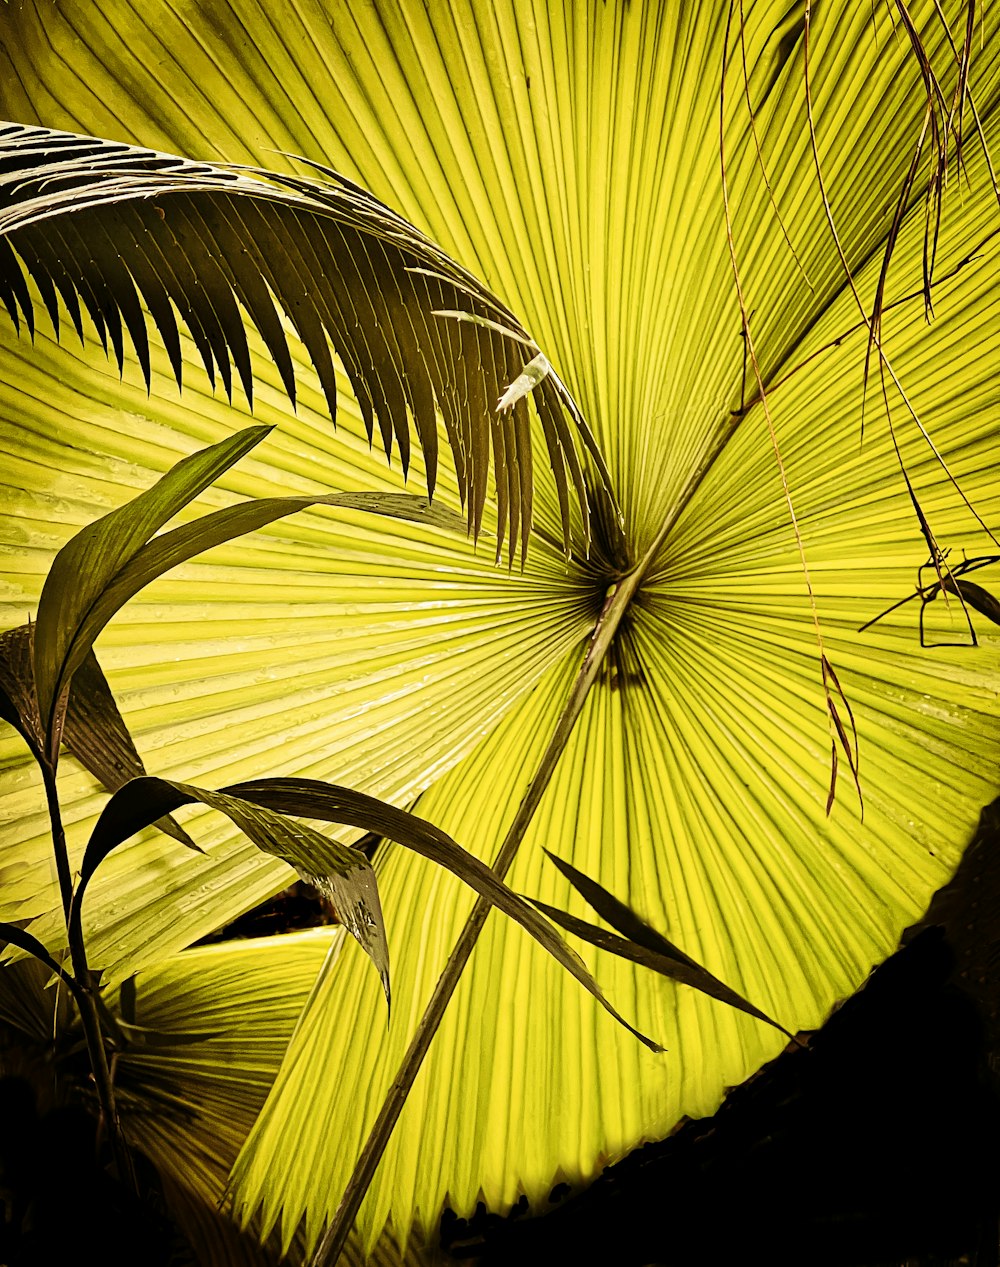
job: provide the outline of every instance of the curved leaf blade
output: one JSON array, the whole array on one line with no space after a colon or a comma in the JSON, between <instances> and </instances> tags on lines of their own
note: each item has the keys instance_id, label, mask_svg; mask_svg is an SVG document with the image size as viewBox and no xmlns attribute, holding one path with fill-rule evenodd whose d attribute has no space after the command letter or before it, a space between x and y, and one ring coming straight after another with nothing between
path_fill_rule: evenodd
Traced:
<instances>
[{"instance_id":1,"label":"curved leaf blade","mask_svg":"<svg viewBox=\"0 0 1000 1267\"><path fill-rule=\"evenodd\" d=\"M281 813L315 818L356 827L384 836L447 869L519 924L621 1024L651 1050L661 1053L664 1049L632 1026L613 1008L582 961L524 899L507 887L486 864L428 821L368 795L340 786L301 778L278 778L231 785L225 791Z\"/></svg>"},{"instance_id":2,"label":"curved leaf blade","mask_svg":"<svg viewBox=\"0 0 1000 1267\"><path fill-rule=\"evenodd\" d=\"M147 772L119 710L111 689L92 649L87 653L71 679L62 737L64 746L109 792L114 793L129 780L143 775ZM155 821L157 827L186 847L201 852L199 847L183 828L168 816Z\"/></svg>"},{"instance_id":3,"label":"curved leaf blade","mask_svg":"<svg viewBox=\"0 0 1000 1267\"><path fill-rule=\"evenodd\" d=\"M634 940L617 936L568 913L536 899L529 899L546 916L561 927L598 948L645 967L661 975L698 990L766 1023L790 1038L794 1037L787 1029L675 948L671 947L671 954L660 953Z\"/></svg>"},{"instance_id":4,"label":"curved leaf blade","mask_svg":"<svg viewBox=\"0 0 1000 1267\"><path fill-rule=\"evenodd\" d=\"M311 506L326 505L414 521L453 531L462 530L461 518L422 497L404 494L353 493L259 499L224 508L148 540L150 535L263 438L269 429L255 426L180 462L146 493L82 529L57 555L43 588L36 629L34 655L36 681L45 683L39 707L47 718L51 743L57 741L59 726L54 724L56 701L90 652L96 639L113 616L145 586L171 568L219 544ZM92 667L86 689L93 703L99 685ZM73 734L79 748L84 734L78 725ZM132 766L130 777L144 772Z\"/></svg>"},{"instance_id":5,"label":"curved leaf blade","mask_svg":"<svg viewBox=\"0 0 1000 1267\"><path fill-rule=\"evenodd\" d=\"M276 520L314 506L348 509L423 523L452 531L463 531L461 517L421 497L403 494L363 493L344 493L315 496L258 499L223 508L160 535L139 551L113 579L89 614L80 636L91 643L115 613L145 586L168 570L218 545L261 528Z\"/></svg>"},{"instance_id":6,"label":"curved leaf blade","mask_svg":"<svg viewBox=\"0 0 1000 1267\"><path fill-rule=\"evenodd\" d=\"M239 797L145 775L124 785L108 802L95 827L85 851L71 915L75 929L79 928L82 902L87 886L101 862L118 846L143 827L185 804L202 803L227 815L259 849L292 865L306 881L321 891L331 901L340 920L371 959L381 979L387 1003L390 999L388 952L374 871L364 855L302 824Z\"/></svg>"},{"instance_id":7,"label":"curved leaf blade","mask_svg":"<svg viewBox=\"0 0 1000 1267\"><path fill-rule=\"evenodd\" d=\"M639 917L627 906L597 882L569 863L546 849L546 856L598 914L602 916L620 934L652 952L689 967L698 969L697 964Z\"/></svg>"},{"instance_id":8,"label":"curved leaf blade","mask_svg":"<svg viewBox=\"0 0 1000 1267\"><path fill-rule=\"evenodd\" d=\"M58 728L55 724L57 704L74 671L80 665L100 631L114 613L105 602L100 616L94 611L115 575L132 561L153 534L257 444L270 430L266 427L251 427L181 460L151 488L130 502L82 528L56 555L41 593L34 639L34 669L39 709L47 742L53 753L59 741Z\"/></svg>"},{"instance_id":9,"label":"curved leaf blade","mask_svg":"<svg viewBox=\"0 0 1000 1267\"><path fill-rule=\"evenodd\" d=\"M0 718L12 725L24 739L36 760L41 761L44 744L44 737L34 684L34 672L32 662L32 627L27 624L0 633Z\"/></svg>"},{"instance_id":10,"label":"curved leaf blade","mask_svg":"<svg viewBox=\"0 0 1000 1267\"><path fill-rule=\"evenodd\" d=\"M49 953L41 942L31 934L18 926L4 921L0 921L0 939L24 951L40 962L64 983L74 996L78 996L79 988L76 981Z\"/></svg>"},{"instance_id":11,"label":"curved leaf blade","mask_svg":"<svg viewBox=\"0 0 1000 1267\"><path fill-rule=\"evenodd\" d=\"M92 649L85 656L71 680L62 727L62 740L65 746L108 791L113 793L129 779L145 774L145 767L122 717L113 694ZM34 625L28 624L0 633L0 716L14 726L23 737L36 760L42 762L45 743L38 706L33 665ZM198 846L173 820L166 818L155 825L180 843L197 850Z\"/></svg>"}]
</instances>

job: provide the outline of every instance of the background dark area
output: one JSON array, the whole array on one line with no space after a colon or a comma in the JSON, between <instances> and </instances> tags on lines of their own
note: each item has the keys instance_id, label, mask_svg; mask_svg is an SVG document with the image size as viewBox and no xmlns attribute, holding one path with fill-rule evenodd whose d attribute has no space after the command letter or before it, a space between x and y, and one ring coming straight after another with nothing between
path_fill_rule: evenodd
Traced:
<instances>
[{"instance_id":1,"label":"background dark area","mask_svg":"<svg viewBox=\"0 0 1000 1267\"><path fill-rule=\"evenodd\" d=\"M955 879L937 895L924 920L905 933L901 949L800 1048L791 1047L729 1096L715 1117L685 1124L665 1141L648 1145L606 1171L592 1187L541 1212L523 1206L504 1219L480 1209L469 1222L445 1215L441 1243L454 1254L485 1265L592 1264L596 1266L768 1264L778 1267L998 1266L1000 1189L1000 970L1000 805L1000 800L986 809Z\"/></svg>"},{"instance_id":2,"label":"background dark area","mask_svg":"<svg viewBox=\"0 0 1000 1267\"><path fill-rule=\"evenodd\" d=\"M84 1105L46 1096L37 1066L29 1068L26 1061L23 1075L9 1074L0 1080L0 1196L5 1217L0 1225L0 1267L68 1267L79 1262L102 1267L200 1267L194 1251L167 1208L156 1171L140 1156L134 1156L142 1197L137 1199L108 1173L106 1151L95 1138L96 1114Z\"/></svg>"}]
</instances>

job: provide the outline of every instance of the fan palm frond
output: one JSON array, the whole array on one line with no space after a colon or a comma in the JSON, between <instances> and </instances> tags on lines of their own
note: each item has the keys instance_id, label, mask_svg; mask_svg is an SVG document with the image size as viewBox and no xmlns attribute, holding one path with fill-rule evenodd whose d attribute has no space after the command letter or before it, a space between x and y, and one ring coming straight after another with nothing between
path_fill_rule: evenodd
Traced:
<instances>
[{"instance_id":1,"label":"fan palm frond","mask_svg":"<svg viewBox=\"0 0 1000 1267\"><path fill-rule=\"evenodd\" d=\"M530 784L606 604L639 563L643 575L507 882L578 919L588 911L542 851L546 848L626 902L646 924L789 1030L813 1027L880 962L953 869L997 780L1000 638L985 619L975 646L922 647L917 604L890 605L927 587L937 566L935 619L957 636L968 627L946 564L994 556L1000 310L992 154L1000 137L1000 24L988 7L969 42L967 2L835 7L767 0L693 5L451 1L368 5L302 0L280 25L259 0L159 14L129 0L66 0L53 15L0 6L0 50L25 71L0 78L0 107L17 119L261 168L280 150L335 169L407 218L498 299L431 300L532 336L528 347L481 322L426 316L426 328L504 348L497 399L541 351L558 369L605 457L611 493L593 492L591 545L571 505L569 557L556 475L533 467L532 534L524 570L502 568L441 528L319 510L216 551L147 590L103 637L102 662L150 771L211 786L274 775L323 778L407 805L482 858L490 859ZM759 1020L588 946L584 956L618 1006L669 1049L655 1056L618 1028L517 930L490 919L360 1214L365 1245L432 1226L446 1200L460 1213L591 1178L604 1160L713 1107L785 1041ZM390 848L376 861L394 972L394 1026L377 1052L353 1040L382 1024L378 982L342 955L298 1031L235 1168L237 1211L287 1242L319 1240L473 899L454 878ZM182 454L232 431L236 421L205 386L198 332L178 334L186 388L177 395L172 351L149 338L149 384L126 356L121 381L102 359L56 343L37 327L34 348L4 332L0 403L10 510L8 624L24 624L52 556L73 525L121 502ZM115 980L156 964L287 882L282 864L255 859L220 828L185 819L205 858L158 838L122 847L88 895L92 956ZM369 451L365 388L354 401L350 355L337 362L338 436L329 437L327 394L304 329L284 334L299 388L296 417L264 334L249 332L258 416L277 425L269 450L202 499L217 508L234 496L401 489ZM0 751L13 825L0 855L1 918L26 920L46 945L57 923L36 791L11 737ZM841 790L829 811L832 679L854 712L864 810ZM77 849L97 814L93 781L67 763L61 784ZM447 445L439 452L435 501L457 510L469 471ZM483 502L483 527L511 526L512 493ZM261 205L306 196L290 168ZM377 214L344 182L327 195ZM382 375L403 356L388 334Z\"/></svg>"}]
</instances>

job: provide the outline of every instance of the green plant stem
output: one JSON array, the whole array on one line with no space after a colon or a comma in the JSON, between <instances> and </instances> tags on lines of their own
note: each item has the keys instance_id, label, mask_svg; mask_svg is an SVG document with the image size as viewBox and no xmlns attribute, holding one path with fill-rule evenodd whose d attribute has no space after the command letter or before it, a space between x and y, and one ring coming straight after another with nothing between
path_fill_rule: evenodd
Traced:
<instances>
[{"instance_id":1,"label":"green plant stem","mask_svg":"<svg viewBox=\"0 0 1000 1267\"><path fill-rule=\"evenodd\" d=\"M66 921L71 961L76 987L74 994L80 1015L103 1123L107 1129L113 1162L120 1181L135 1191L136 1183L133 1167L121 1130L93 980L87 960L81 924L70 919L73 896L71 869L58 799L55 771L50 763L44 762L42 769L58 877Z\"/></svg>"}]
</instances>

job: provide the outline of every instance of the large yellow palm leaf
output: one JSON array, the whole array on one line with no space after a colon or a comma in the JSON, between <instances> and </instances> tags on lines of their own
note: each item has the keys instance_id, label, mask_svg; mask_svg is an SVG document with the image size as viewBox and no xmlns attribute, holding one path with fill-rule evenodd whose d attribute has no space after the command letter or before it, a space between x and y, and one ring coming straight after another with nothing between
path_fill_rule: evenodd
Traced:
<instances>
[{"instance_id":1,"label":"large yellow palm leaf","mask_svg":"<svg viewBox=\"0 0 1000 1267\"><path fill-rule=\"evenodd\" d=\"M791 1028L812 1026L880 960L953 867L997 776L996 641L975 614L979 646L921 648L916 602L860 634L859 627L911 590L929 548L901 470L900 456L933 537L957 561L993 552L996 373L1000 307L992 245L999 212L986 150L1000 128L1000 38L989 10L976 33L968 93L961 93L965 6L916 6L895 14L765 4L336 4L143 5L81 2L0 13L0 114L202 157L292 169L286 151L334 167L401 212L501 297L557 369L599 439L625 526L599 498L589 559L578 520L565 558L555 485L536 463L535 530L524 570L494 565L492 548L414 526L311 512L211 555L149 588L105 635L99 650L150 769L203 784L278 773L335 779L419 809L469 848L491 857L538 765L611 584L641 558L645 576L514 865L513 886L564 908L574 902L542 845L598 879L714 972ZM592 1176L603 1161L717 1104L723 1092L773 1054L780 1039L756 1021L619 963L590 960L617 1005L670 1049L656 1057L620 1030L513 929L490 921L361 1213L365 1237L433 1224L446 1200L461 1211ZM387 1037L376 984L347 945L300 1028L236 1170L237 1210L317 1240L472 900L453 880L393 851L380 870L397 1008ZM55 548L80 523L124 499L182 453L231 431L238 419L193 366L179 395L164 351L153 348L151 394L131 365L120 380L98 354L37 335L33 348L6 333L0 404L9 495L7 623L23 623ZM157 962L282 885L286 876L210 820L193 822L204 860L152 836L123 851L90 895L92 957L115 978ZM256 416L279 424L272 441L213 494L401 488L401 476L369 449L360 412L345 398L334 435L304 353L292 342L301 391L294 417L266 357L256 357ZM9 842L0 856L4 911L52 942L58 925L39 795L12 739L5 748ZM951 137L930 325L921 294L928 182L935 169L930 120ZM867 329L900 193L925 126L924 151L889 269L861 433ZM67 767L61 783L78 845L101 802L89 778ZM928 606L928 641L970 641L961 604ZM803 550L826 654L857 720L857 746L834 682L826 696ZM842 777L828 816L832 699L850 746L832 729ZM438 497L457 509L459 480L442 454ZM909 20L933 74L930 107ZM864 817L847 768L857 751Z\"/></svg>"}]
</instances>

